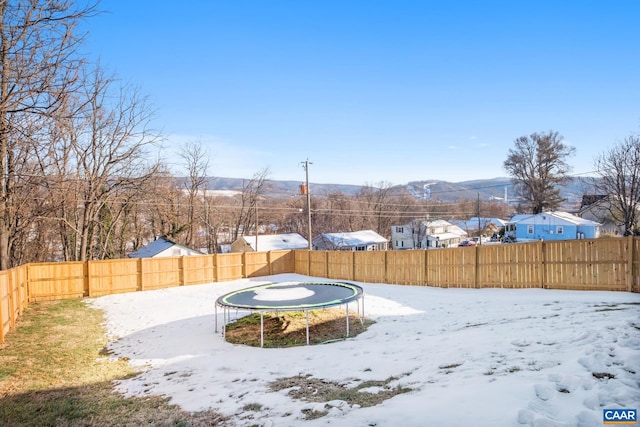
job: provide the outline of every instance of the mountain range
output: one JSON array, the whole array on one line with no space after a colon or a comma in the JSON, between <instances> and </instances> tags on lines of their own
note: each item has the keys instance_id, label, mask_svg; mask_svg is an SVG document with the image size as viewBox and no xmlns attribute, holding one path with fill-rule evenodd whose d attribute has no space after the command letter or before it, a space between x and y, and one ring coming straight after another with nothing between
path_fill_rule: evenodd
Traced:
<instances>
[{"instance_id":1,"label":"mountain range","mask_svg":"<svg viewBox=\"0 0 640 427\"><path fill-rule=\"evenodd\" d=\"M455 182L444 181L435 179L409 182L408 184L392 186L391 190L399 192L407 192L418 199L446 202L455 202L461 200L476 200L487 201L494 200L499 201L505 198L512 201L517 198L511 178L505 177L498 177L490 179L483 179ZM565 199L565 206L570 207L579 207L583 194L594 194L594 177L572 177L567 184L560 187L561 194ZM264 180L265 195L291 197L289 196L301 195L301 181ZM322 196L337 192L347 195L356 196L365 186L342 184L309 183L310 194ZM241 192L248 180L240 178L232 178L216 177L208 179L207 190L216 191Z\"/></svg>"}]
</instances>

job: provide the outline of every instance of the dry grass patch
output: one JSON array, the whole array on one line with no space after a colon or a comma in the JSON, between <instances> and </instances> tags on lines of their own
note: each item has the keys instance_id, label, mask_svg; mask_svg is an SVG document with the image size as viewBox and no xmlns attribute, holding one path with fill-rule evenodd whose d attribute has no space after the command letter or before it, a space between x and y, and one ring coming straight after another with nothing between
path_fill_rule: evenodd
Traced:
<instances>
[{"instance_id":1,"label":"dry grass patch","mask_svg":"<svg viewBox=\"0 0 640 427\"><path fill-rule=\"evenodd\" d=\"M0 347L0 419L5 425L18 426L135 426L143 425L164 426L210 426L223 425L224 417L212 411L192 414L183 411L163 398L126 398L113 391L113 381L137 375L125 360L110 358L105 350L107 342L102 325L104 320L102 313L89 307L81 300L64 301L33 304L18 321L17 332L9 334L6 343Z\"/></svg>"},{"instance_id":2,"label":"dry grass patch","mask_svg":"<svg viewBox=\"0 0 640 427\"><path fill-rule=\"evenodd\" d=\"M306 314L303 310L273 313L264 313L264 348L279 348L306 345ZM309 311L309 344L320 344L346 338L346 311L341 309L322 309ZM260 313L254 313L229 323L226 327L225 337L228 342L238 344L260 347L261 343L261 336ZM350 312L349 319L349 337L354 337L365 331L373 322L365 318L362 322L356 314Z\"/></svg>"},{"instance_id":3,"label":"dry grass patch","mask_svg":"<svg viewBox=\"0 0 640 427\"><path fill-rule=\"evenodd\" d=\"M295 376L280 379L271 383L270 388L275 391L290 389L288 395L293 398L309 402L329 402L337 400L345 402L351 406L356 405L360 407L369 407L377 405L397 395L413 391L408 387L390 386L390 383L398 379L394 377L379 381L365 381L353 387L348 387L339 383L305 376ZM305 413L306 419L314 419L327 415L329 406L325 405L326 411L309 411Z\"/></svg>"}]
</instances>

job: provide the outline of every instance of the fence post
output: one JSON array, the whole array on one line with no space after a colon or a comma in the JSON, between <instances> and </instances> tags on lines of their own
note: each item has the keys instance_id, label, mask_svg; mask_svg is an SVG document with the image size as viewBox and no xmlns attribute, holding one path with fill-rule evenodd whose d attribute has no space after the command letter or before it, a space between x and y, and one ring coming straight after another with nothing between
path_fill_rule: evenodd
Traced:
<instances>
[{"instance_id":1,"label":"fence post","mask_svg":"<svg viewBox=\"0 0 640 427\"><path fill-rule=\"evenodd\" d=\"M219 255L220 254L217 253L213 254L213 264L214 272L213 276L214 282L218 282L219 280L219 264L218 259Z\"/></svg>"},{"instance_id":2,"label":"fence post","mask_svg":"<svg viewBox=\"0 0 640 427\"><path fill-rule=\"evenodd\" d=\"M184 255L183 255L179 257L178 262L179 286L184 286L185 282L184 275Z\"/></svg>"},{"instance_id":3,"label":"fence post","mask_svg":"<svg viewBox=\"0 0 640 427\"><path fill-rule=\"evenodd\" d=\"M325 255L324 259L325 265L324 269L325 277L328 277L329 279L329 260L328 251L325 251Z\"/></svg>"},{"instance_id":4,"label":"fence post","mask_svg":"<svg viewBox=\"0 0 640 427\"><path fill-rule=\"evenodd\" d=\"M633 290L633 285L635 281L635 278L633 270L634 264L634 236L630 234L627 238L627 272L626 277L627 287L627 291L632 292Z\"/></svg>"},{"instance_id":5,"label":"fence post","mask_svg":"<svg viewBox=\"0 0 640 427\"><path fill-rule=\"evenodd\" d=\"M12 271L11 269L7 271L7 281L9 288L9 310L10 310L9 314L10 326L11 330L15 330L15 324L16 320L15 315L15 296L13 288Z\"/></svg>"},{"instance_id":6,"label":"fence post","mask_svg":"<svg viewBox=\"0 0 640 427\"><path fill-rule=\"evenodd\" d=\"M91 282L91 277L90 273L91 269L89 263L92 261L85 261L83 266L84 272L84 294L88 297L92 297Z\"/></svg>"},{"instance_id":7,"label":"fence post","mask_svg":"<svg viewBox=\"0 0 640 427\"><path fill-rule=\"evenodd\" d=\"M267 255L268 273L270 275L272 275L273 268L272 267L272 251L267 251Z\"/></svg>"},{"instance_id":8,"label":"fence post","mask_svg":"<svg viewBox=\"0 0 640 427\"><path fill-rule=\"evenodd\" d=\"M544 289L546 285L546 276L545 253L545 241L538 241L539 249L539 258L540 262L539 263L539 287Z\"/></svg>"},{"instance_id":9,"label":"fence post","mask_svg":"<svg viewBox=\"0 0 640 427\"><path fill-rule=\"evenodd\" d=\"M247 265L246 258L246 252L242 252L241 258L242 260L242 278L247 278L247 272L246 263Z\"/></svg>"},{"instance_id":10,"label":"fence post","mask_svg":"<svg viewBox=\"0 0 640 427\"><path fill-rule=\"evenodd\" d=\"M383 283L388 283L388 251L385 250L384 255L384 272Z\"/></svg>"},{"instance_id":11,"label":"fence post","mask_svg":"<svg viewBox=\"0 0 640 427\"><path fill-rule=\"evenodd\" d=\"M144 289L143 276L143 258L138 258L137 267L137 290L139 291L143 291Z\"/></svg>"},{"instance_id":12,"label":"fence post","mask_svg":"<svg viewBox=\"0 0 640 427\"><path fill-rule=\"evenodd\" d=\"M3 304L2 300L3 298L1 294L0 296L0 344L3 344L4 342L4 327L3 314L3 310L2 308Z\"/></svg>"},{"instance_id":13,"label":"fence post","mask_svg":"<svg viewBox=\"0 0 640 427\"><path fill-rule=\"evenodd\" d=\"M475 251L474 254L475 256L474 271L474 288L479 288L479 249L478 245L474 246L473 247ZM481 241L481 236L480 239Z\"/></svg>"},{"instance_id":14,"label":"fence post","mask_svg":"<svg viewBox=\"0 0 640 427\"><path fill-rule=\"evenodd\" d=\"M23 314L24 304L24 297L22 291L22 280L19 279L23 276L22 275L24 270L22 266L18 267L15 267L14 270L17 276L17 284L16 288L17 292L18 312L19 316Z\"/></svg>"},{"instance_id":15,"label":"fence post","mask_svg":"<svg viewBox=\"0 0 640 427\"><path fill-rule=\"evenodd\" d=\"M425 249L424 252L424 279L423 281L425 286L429 286L429 249Z\"/></svg>"},{"instance_id":16,"label":"fence post","mask_svg":"<svg viewBox=\"0 0 640 427\"><path fill-rule=\"evenodd\" d=\"M32 275L30 269L31 271L31 263L27 264L27 300L29 304L31 301L32 296L31 293L31 283L30 283Z\"/></svg>"}]
</instances>

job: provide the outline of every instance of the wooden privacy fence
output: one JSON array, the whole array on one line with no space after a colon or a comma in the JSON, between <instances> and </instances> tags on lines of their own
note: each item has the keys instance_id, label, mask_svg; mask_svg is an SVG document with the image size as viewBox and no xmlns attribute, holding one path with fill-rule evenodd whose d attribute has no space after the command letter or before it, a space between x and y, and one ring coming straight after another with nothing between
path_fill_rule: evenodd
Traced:
<instances>
[{"instance_id":1,"label":"wooden privacy fence","mask_svg":"<svg viewBox=\"0 0 640 427\"><path fill-rule=\"evenodd\" d=\"M161 258L126 259L80 262L34 263L0 272L0 344L7 332L15 328L15 321L30 302L99 296L111 294L226 281L284 273L293 273L339 280L421 286L483 288L490 287L620 291L640 292L640 237L615 238L492 245L431 250L375 251L368 252L287 250Z\"/></svg>"},{"instance_id":2,"label":"wooden privacy fence","mask_svg":"<svg viewBox=\"0 0 640 427\"><path fill-rule=\"evenodd\" d=\"M104 295L233 280L284 273L294 272L294 254L290 250L281 251L223 254L182 257L123 259L100 261L33 263L0 272L0 343L4 342L4 335L15 328L15 322L30 302L103 296Z\"/></svg>"},{"instance_id":3,"label":"wooden privacy fence","mask_svg":"<svg viewBox=\"0 0 640 427\"><path fill-rule=\"evenodd\" d=\"M295 273L340 280L422 286L481 288L495 287L502 288L530 288L619 291L640 292L640 238L629 237L625 238L611 238L523 243L430 250L416 250L365 252L295 251Z\"/></svg>"},{"instance_id":4,"label":"wooden privacy fence","mask_svg":"<svg viewBox=\"0 0 640 427\"><path fill-rule=\"evenodd\" d=\"M0 272L0 344L4 342L5 334L11 330L15 329L15 324L17 319L27 307L28 301L27 266L22 266Z\"/></svg>"}]
</instances>

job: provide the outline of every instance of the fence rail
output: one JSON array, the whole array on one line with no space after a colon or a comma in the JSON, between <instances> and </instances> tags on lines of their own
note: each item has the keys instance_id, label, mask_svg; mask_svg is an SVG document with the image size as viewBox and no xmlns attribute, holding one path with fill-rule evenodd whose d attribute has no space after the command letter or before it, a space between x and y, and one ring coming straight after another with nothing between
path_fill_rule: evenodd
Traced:
<instances>
[{"instance_id":1,"label":"fence rail","mask_svg":"<svg viewBox=\"0 0 640 427\"><path fill-rule=\"evenodd\" d=\"M14 329L16 320L31 302L101 296L111 294L226 281L284 273L292 273L340 280L422 286L484 288L490 287L620 291L640 292L640 237L626 237L481 246L432 250L376 251L369 252L288 250L177 257L54 263L33 263L0 272L0 343L4 342L5 334Z\"/></svg>"}]
</instances>

